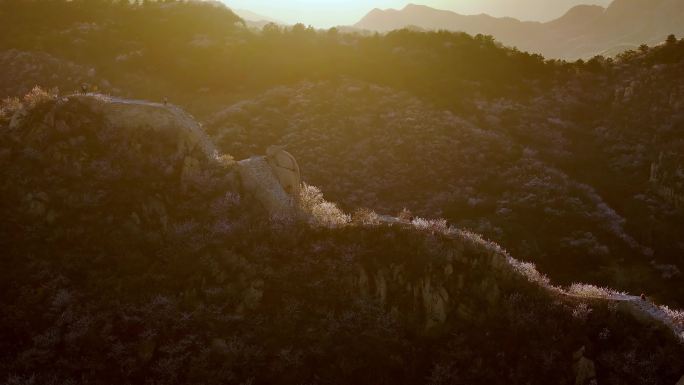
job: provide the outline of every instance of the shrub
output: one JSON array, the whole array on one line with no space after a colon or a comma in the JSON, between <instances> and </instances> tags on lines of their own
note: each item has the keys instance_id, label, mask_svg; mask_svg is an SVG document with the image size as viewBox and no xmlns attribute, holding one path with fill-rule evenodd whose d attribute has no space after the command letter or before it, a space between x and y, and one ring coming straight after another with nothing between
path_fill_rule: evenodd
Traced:
<instances>
[{"instance_id":1,"label":"shrub","mask_svg":"<svg viewBox=\"0 0 684 385\"><path fill-rule=\"evenodd\" d=\"M625 296L626 293L617 291L588 284L578 283L574 283L569 287L568 291L570 294L590 298L612 298L618 296Z\"/></svg>"},{"instance_id":2,"label":"shrub","mask_svg":"<svg viewBox=\"0 0 684 385\"><path fill-rule=\"evenodd\" d=\"M660 309L664 312L672 319L674 323L681 327L684 327L684 311L680 310L672 309L667 306L661 304Z\"/></svg>"},{"instance_id":3,"label":"shrub","mask_svg":"<svg viewBox=\"0 0 684 385\"><path fill-rule=\"evenodd\" d=\"M377 213L367 208L360 208L355 210L352 216L352 222L363 225L376 225L380 224L380 219Z\"/></svg>"},{"instance_id":4,"label":"shrub","mask_svg":"<svg viewBox=\"0 0 684 385\"><path fill-rule=\"evenodd\" d=\"M58 92L55 88L48 91L44 90L38 86L35 86L29 93L24 96L23 101L23 107L28 108L32 108L45 102L53 100L57 97Z\"/></svg>"},{"instance_id":5,"label":"shrub","mask_svg":"<svg viewBox=\"0 0 684 385\"><path fill-rule=\"evenodd\" d=\"M327 201L323 198L323 194L319 188L303 183L300 195L300 206L303 212L308 215L309 221L314 225L332 228L346 225L351 222L351 217L338 208L335 204Z\"/></svg>"},{"instance_id":6,"label":"shrub","mask_svg":"<svg viewBox=\"0 0 684 385\"><path fill-rule=\"evenodd\" d=\"M529 281L540 285L546 287L551 288L550 279L543 274L538 271L535 264L530 262L525 262L519 261L509 256L508 261L509 265L518 273L522 275Z\"/></svg>"},{"instance_id":7,"label":"shrub","mask_svg":"<svg viewBox=\"0 0 684 385\"><path fill-rule=\"evenodd\" d=\"M445 219L432 219L418 218L414 218L412 222L411 222L414 227L420 230L424 230L439 233L445 234L449 233L450 229L448 223Z\"/></svg>"}]
</instances>

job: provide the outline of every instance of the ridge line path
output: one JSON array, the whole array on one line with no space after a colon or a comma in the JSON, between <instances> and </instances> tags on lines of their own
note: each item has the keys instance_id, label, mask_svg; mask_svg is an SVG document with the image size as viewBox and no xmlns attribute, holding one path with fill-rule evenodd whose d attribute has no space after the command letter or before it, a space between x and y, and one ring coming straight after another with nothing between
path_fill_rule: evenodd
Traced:
<instances>
[{"instance_id":1,"label":"ridge line path","mask_svg":"<svg viewBox=\"0 0 684 385\"><path fill-rule=\"evenodd\" d=\"M73 93L59 98L66 100L73 99L83 99L99 101L112 105L125 105L149 107L161 111L167 112L177 119L182 126L190 129L197 139L207 156L211 157L215 157L219 155L218 151L213 143L203 129L201 124L191 115L179 106L170 103L162 102L155 102L138 99L130 99L118 97L97 93Z\"/></svg>"},{"instance_id":2,"label":"ridge line path","mask_svg":"<svg viewBox=\"0 0 684 385\"><path fill-rule=\"evenodd\" d=\"M661 307L648 300L644 300L640 297L624 294L611 294L604 296L598 296L574 294L562 288L546 288L560 295L568 298L601 300L614 302L625 305L625 310L639 320L654 322L664 326L672 332L680 341L684 344L684 323L678 323ZM185 127L190 127L197 136L205 150L213 152L211 156L217 155L214 145L203 131L201 126L193 117L178 106L167 103L162 103L116 97L95 93L76 93L62 97L66 99L75 98L83 98L98 99L107 103L150 107L167 111L183 122ZM414 222L387 215L378 215L379 222L386 225L407 225L415 228ZM444 235L452 236L451 230Z\"/></svg>"},{"instance_id":3,"label":"ridge line path","mask_svg":"<svg viewBox=\"0 0 684 385\"><path fill-rule=\"evenodd\" d=\"M548 290L566 298L570 298L588 300L586 299L613 302L622 305L624 310L630 313L638 320L645 322L659 324L670 330L681 343L684 343L684 323L678 322L662 308L649 300L643 299L639 296L618 293L614 294L608 294L604 296L575 294L563 288L547 287ZM412 221L404 220L396 217L385 215L378 215L380 223L387 225L395 225L395 224L415 227ZM455 228L451 227L446 235L451 237ZM508 266L513 267L508 262Z\"/></svg>"}]
</instances>

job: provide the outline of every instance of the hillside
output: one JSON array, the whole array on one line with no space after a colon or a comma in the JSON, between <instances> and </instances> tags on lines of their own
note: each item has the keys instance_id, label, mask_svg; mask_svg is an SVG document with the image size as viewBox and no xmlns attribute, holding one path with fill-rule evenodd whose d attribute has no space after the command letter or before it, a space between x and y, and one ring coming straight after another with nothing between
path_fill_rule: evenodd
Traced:
<instances>
[{"instance_id":1,"label":"hillside","mask_svg":"<svg viewBox=\"0 0 684 385\"><path fill-rule=\"evenodd\" d=\"M284 84L310 79L332 79L343 76L367 79L427 94L435 87L453 89L439 96L444 103L458 102L475 82L483 83L476 92L524 92L528 80L543 81L549 74L565 70L544 63L542 58L497 47L492 40L456 34L427 34L398 33L380 37L336 33L334 29L322 33L298 24L290 28L273 27L262 33L256 33L244 27L239 18L229 10L212 4L175 2L167 3L148 2L141 6L122 7L118 2L98 0L93 3L59 1L51 2L50 8L37 1L10 0L0 3L0 51L14 50L34 56L48 54L58 60L77 64L88 70L95 69L97 81L105 79L119 88L118 94L129 94L159 101L165 97L206 113L225 106L225 100ZM2 77L21 79L18 62ZM426 47L440 48L435 55L419 55ZM2 90L1 96L22 96ZM466 63L461 59L464 54L470 58Z\"/></svg>"},{"instance_id":2,"label":"hillside","mask_svg":"<svg viewBox=\"0 0 684 385\"><path fill-rule=\"evenodd\" d=\"M81 84L88 83L104 92L122 91L112 86L108 80L101 77L94 68L88 68L70 61L58 58L43 52L29 52L11 49L0 52L0 67L4 68L0 76L0 88L4 96L17 96L27 94L37 84L41 84L43 87L74 91L80 88Z\"/></svg>"},{"instance_id":3,"label":"hillside","mask_svg":"<svg viewBox=\"0 0 684 385\"><path fill-rule=\"evenodd\" d=\"M477 107L463 112L444 111L412 95L390 88L351 80L311 83L273 89L254 99L243 100L208 119L207 129L222 150L243 158L256 154L272 143L281 143L309 165L304 175L345 208L366 207L385 213L397 213L406 207L419 216L442 216L457 226L468 228L499 242L518 256L536 262L553 278L568 284L578 279L635 292L645 292L667 302L680 305L684 294L676 283L682 276L680 232L683 224L680 197L682 185L676 169L682 164L681 106L675 103L684 86L679 65L661 67L635 78L631 67L608 76L591 73L528 102L481 97L470 101ZM626 84L637 88L642 98L624 98ZM666 106L666 111L655 113L649 118L638 112ZM658 176L650 177L651 167L655 175L667 175L664 187L658 187ZM584 165L592 171L576 172ZM644 126L655 128L644 132Z\"/></svg>"},{"instance_id":4,"label":"hillside","mask_svg":"<svg viewBox=\"0 0 684 385\"><path fill-rule=\"evenodd\" d=\"M440 30L460 31L472 34L482 34L491 35L503 44L516 47L521 50L542 54L546 57L568 59L589 58L621 46L621 50L634 49L643 44L658 44L671 34L684 35L684 27L680 21L684 18L684 4L679 0L615 0L607 7L582 5L574 7L558 19L543 23L535 22L524 22L511 18L496 18L486 15L461 15L454 12L435 9L426 6L411 4L400 10L385 10L375 9L353 26L362 29L385 32L410 26L415 26L428 30Z\"/></svg>"},{"instance_id":5,"label":"hillside","mask_svg":"<svg viewBox=\"0 0 684 385\"><path fill-rule=\"evenodd\" d=\"M86 82L89 90L101 89L117 96L176 102L203 119L222 150L243 157L260 153L270 144L287 144L296 156L307 161L306 176L348 210L363 206L391 215L406 207L423 216L441 216L498 242L519 258L536 262L558 282L569 284L578 279L635 293L645 293L671 306L684 306L681 254L684 246L679 239L682 227L681 112L683 42L675 40L661 46L627 52L614 60L598 57L586 62L566 63L500 47L490 38L456 33L397 31L381 36L364 36L315 31L299 25L287 30L277 27L259 34L248 31L231 11L211 4L155 3L124 7L102 0L97 7L77 2L53 2L49 11L66 16L50 18L39 3L14 0L0 3L0 43L4 70L0 76L1 96L19 96L36 84L71 92ZM165 29L178 29L167 44L158 45ZM347 176L341 184L335 176L342 171ZM146 27L136 24L140 19L150 19ZM10 22L9 13L22 23Z\"/></svg>"},{"instance_id":6,"label":"hillside","mask_svg":"<svg viewBox=\"0 0 684 385\"><path fill-rule=\"evenodd\" d=\"M684 374L683 315L684 301L684 41L670 36L665 43L569 63L506 47L493 37L412 27L382 34L318 31L303 25L254 28L218 2L160 2L0 0L0 247L0 384L114 383L185 384L680 384ZM607 13L598 7L578 7L552 25L563 34ZM636 0L612 6L616 27L625 15L648 14L650 6ZM677 3L662 0L656 8L675 14Z\"/></svg>"},{"instance_id":7,"label":"hillside","mask_svg":"<svg viewBox=\"0 0 684 385\"><path fill-rule=\"evenodd\" d=\"M174 106L91 95L55 96L36 89L18 104L3 105L0 123L3 217L0 238L7 252L2 260L2 356L0 370L9 384L54 381L165 383L300 383L310 381L333 383L484 383L525 382L586 383L595 377L606 383L673 384L680 376L684 351L672 331L681 332L681 314L664 309L653 319L647 311L611 303L609 291L577 286L569 293L553 287L530 265L517 262L496 245L439 221L414 219L410 225L379 224L372 214L356 214L352 222L323 227L307 220L272 222L249 191L241 189L235 162L225 155L218 158L192 118ZM313 215L333 212L312 210ZM530 368L529 361L544 363Z\"/></svg>"}]
</instances>

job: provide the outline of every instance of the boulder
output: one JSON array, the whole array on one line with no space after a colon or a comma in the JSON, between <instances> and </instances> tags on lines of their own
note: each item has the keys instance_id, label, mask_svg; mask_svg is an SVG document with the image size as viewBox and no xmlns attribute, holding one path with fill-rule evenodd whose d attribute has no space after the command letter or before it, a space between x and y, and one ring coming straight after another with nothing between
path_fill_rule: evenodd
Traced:
<instances>
[{"instance_id":1,"label":"boulder","mask_svg":"<svg viewBox=\"0 0 684 385\"><path fill-rule=\"evenodd\" d=\"M444 324L447 320L449 304L449 296L447 291L443 287L433 285L429 277L420 282L423 305L426 314L425 329L429 330Z\"/></svg>"},{"instance_id":2,"label":"boulder","mask_svg":"<svg viewBox=\"0 0 684 385\"><path fill-rule=\"evenodd\" d=\"M294 218L296 211L295 199L285 191L272 168L264 156L257 156L237 162L238 170L242 183L243 189L256 197L257 199L272 216L282 218Z\"/></svg>"},{"instance_id":3,"label":"boulder","mask_svg":"<svg viewBox=\"0 0 684 385\"><path fill-rule=\"evenodd\" d=\"M281 147L277 146L270 146L267 150L266 158L274 173L285 191L296 200L300 196L301 179L300 170L296 160L292 155Z\"/></svg>"}]
</instances>

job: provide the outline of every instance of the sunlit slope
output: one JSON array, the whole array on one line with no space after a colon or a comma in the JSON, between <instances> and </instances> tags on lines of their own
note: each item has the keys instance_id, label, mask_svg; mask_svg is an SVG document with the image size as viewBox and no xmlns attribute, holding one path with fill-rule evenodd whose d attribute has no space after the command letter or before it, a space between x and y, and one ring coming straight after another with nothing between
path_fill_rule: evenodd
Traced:
<instances>
[{"instance_id":1,"label":"sunlit slope","mask_svg":"<svg viewBox=\"0 0 684 385\"><path fill-rule=\"evenodd\" d=\"M104 79L117 87L115 94L160 100L165 97L201 112L218 109L216 98L231 98L280 85L310 79L331 79L341 76L351 76L390 84L439 99L449 105L459 105L460 99L471 91L498 94L524 92L527 80L540 80L562 68L544 64L542 58L498 46L492 39L447 33L418 34L402 32L381 36L369 36L341 33L337 30L317 31L300 24L289 28L273 27L259 33L243 26L237 16L229 10L204 2L150 2L140 5L122 3L57 1L47 3L12 0L0 3L0 50L17 50L32 55L49 54L58 61L76 63L84 68L83 81L100 88ZM71 91L81 84L66 81L72 74L55 69L64 91ZM8 67L4 76L21 79L22 71L7 60ZM0 89L0 96L22 96L11 89ZM93 76L87 75L92 68L95 72ZM434 95L434 89L443 90Z\"/></svg>"},{"instance_id":2,"label":"sunlit slope","mask_svg":"<svg viewBox=\"0 0 684 385\"><path fill-rule=\"evenodd\" d=\"M593 187L597 181L587 175L612 175L618 162L601 159L586 165L591 171L582 172L568 162L576 157L581 163L600 145L586 139L582 132L593 133L593 127L580 120L572 120L571 111L588 90L575 90L572 84L552 94L565 101L542 97L526 103L474 97L471 101L475 108L460 114L444 110L406 93L364 82L343 80L338 82L307 83L274 89L256 98L239 102L208 120L207 129L222 150L243 158L258 153L270 143L282 143L308 166L303 170L308 180L324 189L329 196L346 208L366 207L392 214L406 208L421 216L443 216L455 225L473 230L499 242L520 258L537 262L543 270L559 281L569 283L579 279L636 292L656 293L675 303L681 298L681 291L669 284L678 278L676 266L671 269L674 276L663 277L652 261L665 255L663 265L673 263L669 256L676 255L667 243L652 245L634 229L644 218L633 210L624 214L626 202L635 205L632 197L610 189ZM646 173L640 191L665 206L669 205L650 190ZM676 216L662 214L663 228L677 229ZM619 139L613 138L605 148L624 148ZM653 212L672 212L673 208L661 210L659 205Z\"/></svg>"}]
</instances>

